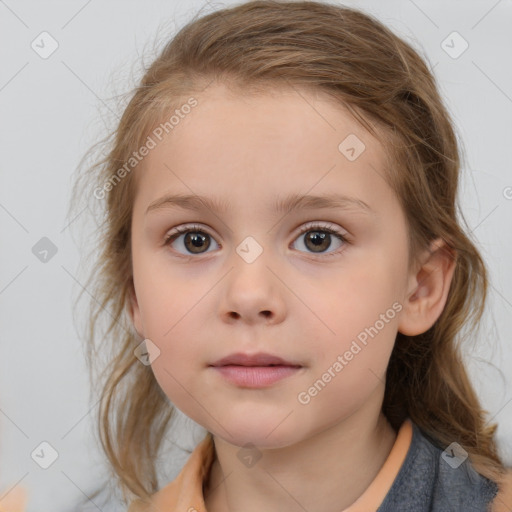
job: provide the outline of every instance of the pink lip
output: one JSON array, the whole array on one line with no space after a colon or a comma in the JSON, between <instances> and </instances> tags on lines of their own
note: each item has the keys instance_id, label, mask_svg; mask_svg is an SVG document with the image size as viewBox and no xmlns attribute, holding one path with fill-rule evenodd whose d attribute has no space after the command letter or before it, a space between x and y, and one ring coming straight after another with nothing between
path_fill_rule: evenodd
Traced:
<instances>
[{"instance_id":1,"label":"pink lip","mask_svg":"<svg viewBox=\"0 0 512 512\"><path fill-rule=\"evenodd\" d=\"M215 362L210 366L240 365L241 366L268 366L273 365L294 366L299 367L302 365L283 360L282 358L265 353L250 354L240 353L234 353Z\"/></svg>"},{"instance_id":2,"label":"pink lip","mask_svg":"<svg viewBox=\"0 0 512 512\"><path fill-rule=\"evenodd\" d=\"M292 375L300 370L300 367L284 366L247 366L226 365L222 366L212 367L217 371L225 378L235 384L244 387L255 388L266 387L284 378Z\"/></svg>"},{"instance_id":3,"label":"pink lip","mask_svg":"<svg viewBox=\"0 0 512 512\"><path fill-rule=\"evenodd\" d=\"M279 357L264 353L260 353L251 355L240 353L236 353L221 359L211 365L216 370L225 378L235 384L243 387L256 388L269 386L278 381L294 374L303 367L300 365L285 361Z\"/></svg>"}]
</instances>

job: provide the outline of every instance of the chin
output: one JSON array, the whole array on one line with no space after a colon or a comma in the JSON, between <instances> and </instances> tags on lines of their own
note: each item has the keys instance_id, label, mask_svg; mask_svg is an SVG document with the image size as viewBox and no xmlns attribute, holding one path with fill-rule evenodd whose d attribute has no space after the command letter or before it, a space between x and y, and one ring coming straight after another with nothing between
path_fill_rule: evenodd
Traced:
<instances>
[{"instance_id":1,"label":"chin","mask_svg":"<svg viewBox=\"0 0 512 512\"><path fill-rule=\"evenodd\" d=\"M233 445L243 448L249 445L263 449L268 449L283 448L301 440L300 436L296 429L282 428L282 425L276 428L280 421L265 422L255 418L254 422L235 423L223 423L230 434L223 429L216 426L210 430L214 435Z\"/></svg>"}]
</instances>

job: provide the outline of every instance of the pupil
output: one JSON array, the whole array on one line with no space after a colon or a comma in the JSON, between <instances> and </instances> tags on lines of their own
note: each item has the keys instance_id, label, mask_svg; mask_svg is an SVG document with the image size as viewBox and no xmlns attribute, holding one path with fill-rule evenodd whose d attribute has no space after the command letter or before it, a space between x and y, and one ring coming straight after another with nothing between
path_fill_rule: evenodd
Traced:
<instances>
[{"instance_id":1,"label":"pupil","mask_svg":"<svg viewBox=\"0 0 512 512\"><path fill-rule=\"evenodd\" d=\"M307 241L311 241L313 244L315 249L316 248L321 248L322 244L326 241L326 238L328 242L327 245L322 249L327 249L330 245L330 241L327 237L328 233L322 233L318 231L312 231L308 237L307 236ZM320 251L315 251L318 252Z\"/></svg>"},{"instance_id":2,"label":"pupil","mask_svg":"<svg viewBox=\"0 0 512 512\"><path fill-rule=\"evenodd\" d=\"M207 247L202 247L202 246L205 242L206 238L205 236L197 233L188 233L186 236L185 244L188 245L188 242L191 242L193 247L201 249L201 248L205 248L206 250L209 246L209 242L206 246Z\"/></svg>"}]
</instances>

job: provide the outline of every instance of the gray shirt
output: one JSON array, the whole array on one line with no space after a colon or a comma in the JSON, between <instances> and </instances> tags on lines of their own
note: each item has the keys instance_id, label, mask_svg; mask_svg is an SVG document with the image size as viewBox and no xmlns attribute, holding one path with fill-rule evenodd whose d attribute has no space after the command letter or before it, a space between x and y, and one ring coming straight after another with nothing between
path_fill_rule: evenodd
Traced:
<instances>
[{"instance_id":1,"label":"gray shirt","mask_svg":"<svg viewBox=\"0 0 512 512\"><path fill-rule=\"evenodd\" d=\"M443 450L417 426L413 422L413 434L411 444L405 459L393 484L377 512L488 512L491 504L498 491L497 484L477 473L467 457L460 465L461 458L450 465L442 456ZM453 452L448 455L453 456Z\"/></svg>"}]
</instances>

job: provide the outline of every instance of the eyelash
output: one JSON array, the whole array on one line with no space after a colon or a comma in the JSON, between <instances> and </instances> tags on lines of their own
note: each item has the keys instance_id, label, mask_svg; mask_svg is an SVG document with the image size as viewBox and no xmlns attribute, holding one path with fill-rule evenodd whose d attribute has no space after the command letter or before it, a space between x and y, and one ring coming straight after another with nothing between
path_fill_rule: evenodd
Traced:
<instances>
[{"instance_id":1,"label":"eyelash","mask_svg":"<svg viewBox=\"0 0 512 512\"><path fill-rule=\"evenodd\" d=\"M307 224L306 224L296 238L298 238L302 235L310 231L317 231L326 232L333 235L346 245L351 243L344 234L341 233L337 230L331 227L312 222ZM198 225L186 225L183 227L179 227L165 237L164 245L167 246L182 234L186 234L190 232L205 234L213 238L213 236ZM340 253L340 248L334 251L323 253L317 253L318 256L326 257L329 256L334 256ZM189 257L194 257L194 255L190 253ZM315 256L315 253L308 253L314 256Z\"/></svg>"}]
</instances>

